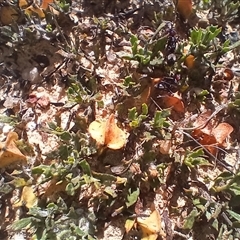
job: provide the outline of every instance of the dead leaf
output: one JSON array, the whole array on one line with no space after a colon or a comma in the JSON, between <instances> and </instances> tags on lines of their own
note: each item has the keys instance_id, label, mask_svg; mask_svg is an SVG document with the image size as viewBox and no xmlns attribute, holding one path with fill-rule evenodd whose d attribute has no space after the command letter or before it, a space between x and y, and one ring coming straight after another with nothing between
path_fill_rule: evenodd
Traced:
<instances>
[{"instance_id":1,"label":"dead leaf","mask_svg":"<svg viewBox=\"0 0 240 240\"><path fill-rule=\"evenodd\" d=\"M0 22L4 25L8 25L12 23L17 21L19 17L19 13L13 8L15 7L9 6L1 6L0 9Z\"/></svg>"},{"instance_id":2,"label":"dead leaf","mask_svg":"<svg viewBox=\"0 0 240 240\"><path fill-rule=\"evenodd\" d=\"M188 55L185 59L185 65L186 65L188 69L192 69L194 67L195 61L195 57L194 56L190 54L191 55Z\"/></svg>"},{"instance_id":3,"label":"dead leaf","mask_svg":"<svg viewBox=\"0 0 240 240\"><path fill-rule=\"evenodd\" d=\"M171 140L158 140L159 148L160 153L165 154L169 154L171 150L172 143Z\"/></svg>"},{"instance_id":4,"label":"dead leaf","mask_svg":"<svg viewBox=\"0 0 240 240\"><path fill-rule=\"evenodd\" d=\"M48 8L49 4L53 3L55 1L51 0L42 0L42 3L40 7L45 10Z\"/></svg>"},{"instance_id":5,"label":"dead leaf","mask_svg":"<svg viewBox=\"0 0 240 240\"><path fill-rule=\"evenodd\" d=\"M226 68L226 70L225 68L223 72L224 80L228 80L229 81L233 79L234 78L234 74L232 70L228 68Z\"/></svg>"},{"instance_id":6,"label":"dead leaf","mask_svg":"<svg viewBox=\"0 0 240 240\"><path fill-rule=\"evenodd\" d=\"M38 201L38 199L34 192L33 188L30 186L24 186L22 190L22 193L20 201L13 205L13 207L17 207L26 206L27 208L31 208L37 205Z\"/></svg>"},{"instance_id":7,"label":"dead leaf","mask_svg":"<svg viewBox=\"0 0 240 240\"><path fill-rule=\"evenodd\" d=\"M180 113L184 113L185 110L184 105L182 101L180 96L176 93L172 96L166 96L162 97L164 104L165 107L167 108L171 108L177 112Z\"/></svg>"},{"instance_id":8,"label":"dead leaf","mask_svg":"<svg viewBox=\"0 0 240 240\"><path fill-rule=\"evenodd\" d=\"M207 111L199 116L197 120L195 121L195 125L200 127L192 131L192 135L194 138L198 138L200 144L202 144L209 152L215 156L216 156L217 152L217 146L223 146L224 142L231 132L232 134L233 128L230 124L226 123L221 123L215 127L215 120L209 121L205 126L201 128L206 121L207 118L211 115L211 111Z\"/></svg>"},{"instance_id":9,"label":"dead leaf","mask_svg":"<svg viewBox=\"0 0 240 240\"><path fill-rule=\"evenodd\" d=\"M215 138L217 143L220 145L222 145L228 136L232 133L234 129L233 128L230 124L226 123L220 123L217 127L213 129L212 134Z\"/></svg>"},{"instance_id":10,"label":"dead leaf","mask_svg":"<svg viewBox=\"0 0 240 240\"><path fill-rule=\"evenodd\" d=\"M21 161L24 163L26 163L26 159L27 160L25 155L23 155L17 147L15 143L16 140L18 140L18 136L16 132L9 132L7 138L5 142L1 143L0 144L0 168L6 167L10 165L19 161Z\"/></svg>"},{"instance_id":11,"label":"dead leaf","mask_svg":"<svg viewBox=\"0 0 240 240\"><path fill-rule=\"evenodd\" d=\"M96 140L96 142L100 145L106 146L111 149L118 150L116 149L121 149L126 143L126 141L127 137L125 132L119 128L115 122L115 118L113 113L112 113L106 122L97 120L91 123L88 130L92 138Z\"/></svg>"},{"instance_id":12,"label":"dead leaf","mask_svg":"<svg viewBox=\"0 0 240 240\"><path fill-rule=\"evenodd\" d=\"M38 98L40 99L37 100L37 104L41 107L43 108L47 108L50 104L50 99L48 95L44 95Z\"/></svg>"},{"instance_id":13,"label":"dead leaf","mask_svg":"<svg viewBox=\"0 0 240 240\"><path fill-rule=\"evenodd\" d=\"M44 197L47 198L59 192L61 192L65 191L66 187L68 183L66 180L61 181L57 181L56 178L53 178L47 185L45 190Z\"/></svg>"},{"instance_id":14,"label":"dead leaf","mask_svg":"<svg viewBox=\"0 0 240 240\"><path fill-rule=\"evenodd\" d=\"M190 16L192 12L192 0L177 0L177 4L176 6L177 10L184 19L188 19Z\"/></svg>"},{"instance_id":15,"label":"dead leaf","mask_svg":"<svg viewBox=\"0 0 240 240\"><path fill-rule=\"evenodd\" d=\"M150 215L149 217L143 220L143 219L139 217L137 218L137 222L141 229L143 234L142 236L142 240L155 240L157 239L159 235L165 237L165 233L163 231L161 227L161 218L159 212L156 210L154 210Z\"/></svg>"}]
</instances>

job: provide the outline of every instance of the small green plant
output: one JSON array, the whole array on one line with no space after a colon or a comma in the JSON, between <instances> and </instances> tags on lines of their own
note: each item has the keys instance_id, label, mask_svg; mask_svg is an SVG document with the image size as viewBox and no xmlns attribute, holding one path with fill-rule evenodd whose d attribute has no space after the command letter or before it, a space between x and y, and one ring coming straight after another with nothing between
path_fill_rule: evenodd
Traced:
<instances>
[{"instance_id":1,"label":"small green plant","mask_svg":"<svg viewBox=\"0 0 240 240\"><path fill-rule=\"evenodd\" d=\"M129 123L130 126L134 128L135 128L139 127L143 120L145 120L147 117L148 112L148 108L146 104L142 104L142 113L140 114L138 114L136 107L135 107L131 109L129 109L128 118L130 122Z\"/></svg>"},{"instance_id":2,"label":"small green plant","mask_svg":"<svg viewBox=\"0 0 240 240\"><path fill-rule=\"evenodd\" d=\"M190 153L190 151L186 153L186 156L184 160L185 165L191 168L193 168L197 166L202 166L202 165L206 166L207 165L211 165L208 160L204 157L204 153L202 149L198 149L198 150L192 152L192 150Z\"/></svg>"}]
</instances>

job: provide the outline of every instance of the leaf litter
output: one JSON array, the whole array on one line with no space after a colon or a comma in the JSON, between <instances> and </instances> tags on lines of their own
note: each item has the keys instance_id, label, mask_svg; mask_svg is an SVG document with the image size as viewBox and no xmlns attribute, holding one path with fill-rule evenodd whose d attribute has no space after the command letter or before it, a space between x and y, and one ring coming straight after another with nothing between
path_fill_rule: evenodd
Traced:
<instances>
[{"instance_id":1,"label":"leaf litter","mask_svg":"<svg viewBox=\"0 0 240 240\"><path fill-rule=\"evenodd\" d=\"M45 1L33 4L23 1L16 4L8 2L0 7L1 39L0 93L1 97L1 153L0 157L1 181L2 215L7 220L1 223L1 232L4 239L64 239L195 239L200 235L202 239L239 238L238 227L239 213L237 205L240 192L238 186L239 169L238 165L239 117L238 61L236 57L239 51L238 30L231 28L239 13L237 2L223 1L221 7L227 11L216 16L206 13L206 9L219 6L209 5L211 1L147 1L141 2L132 0L107 2Z\"/></svg>"}]
</instances>

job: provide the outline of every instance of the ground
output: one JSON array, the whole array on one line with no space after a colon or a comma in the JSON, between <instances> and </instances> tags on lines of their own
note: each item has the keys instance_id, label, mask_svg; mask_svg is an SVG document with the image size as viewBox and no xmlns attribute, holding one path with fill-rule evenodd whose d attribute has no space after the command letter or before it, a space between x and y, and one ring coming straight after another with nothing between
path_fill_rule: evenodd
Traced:
<instances>
[{"instance_id":1,"label":"ground","mask_svg":"<svg viewBox=\"0 0 240 240\"><path fill-rule=\"evenodd\" d=\"M0 98L0 169L1 173L0 200L1 211L0 232L2 239L113 239L143 239L147 240L166 239L240 239L239 176L239 145L240 137L239 116L239 85L240 79L239 56L239 39L240 5L239 1L143 0L103 1L59 1L45 0L33 3L21 0L17 2L0 1Z\"/></svg>"}]
</instances>

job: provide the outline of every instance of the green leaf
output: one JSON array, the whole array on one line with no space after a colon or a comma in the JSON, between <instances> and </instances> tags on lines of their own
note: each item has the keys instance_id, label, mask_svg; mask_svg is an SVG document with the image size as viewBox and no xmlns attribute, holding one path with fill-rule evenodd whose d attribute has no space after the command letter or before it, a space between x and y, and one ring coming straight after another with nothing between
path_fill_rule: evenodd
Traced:
<instances>
[{"instance_id":1,"label":"green leaf","mask_svg":"<svg viewBox=\"0 0 240 240\"><path fill-rule=\"evenodd\" d=\"M166 37L165 37L158 39L155 43L154 41L154 45L152 49L151 59L152 61L155 57L156 56L158 55L159 51L162 52L164 51L168 38Z\"/></svg>"},{"instance_id":2,"label":"green leaf","mask_svg":"<svg viewBox=\"0 0 240 240\"><path fill-rule=\"evenodd\" d=\"M198 39L201 39L202 33L203 32L199 29L200 30L194 29L193 29L190 34L191 41L194 45L198 45L199 41Z\"/></svg>"},{"instance_id":3,"label":"green leaf","mask_svg":"<svg viewBox=\"0 0 240 240\"><path fill-rule=\"evenodd\" d=\"M83 172L89 176L92 176L91 170L90 166L86 160L83 160L79 162L80 167L82 168Z\"/></svg>"},{"instance_id":4,"label":"green leaf","mask_svg":"<svg viewBox=\"0 0 240 240\"><path fill-rule=\"evenodd\" d=\"M238 183L236 183L232 184L229 188L229 190L233 192L236 196L239 196L240 194L240 185L239 187Z\"/></svg>"},{"instance_id":5,"label":"green leaf","mask_svg":"<svg viewBox=\"0 0 240 240\"><path fill-rule=\"evenodd\" d=\"M226 211L230 214L230 216L239 222L240 222L240 214L237 213L233 211L229 210Z\"/></svg>"},{"instance_id":6,"label":"green leaf","mask_svg":"<svg viewBox=\"0 0 240 240\"><path fill-rule=\"evenodd\" d=\"M19 220L18 220L12 224L12 229L15 231L21 230L26 228L30 228L32 223L34 222L32 221L36 218L32 217L27 217L29 218L23 218Z\"/></svg>"},{"instance_id":7,"label":"green leaf","mask_svg":"<svg viewBox=\"0 0 240 240\"><path fill-rule=\"evenodd\" d=\"M129 189L127 199L126 205L127 207L128 208L134 204L137 200L140 192L139 188L138 187L135 191L131 192L131 189Z\"/></svg>"},{"instance_id":8,"label":"green leaf","mask_svg":"<svg viewBox=\"0 0 240 240\"><path fill-rule=\"evenodd\" d=\"M190 214L189 214L184 222L183 227L183 229L192 229L195 222L196 217L199 215L198 211L195 209L193 209Z\"/></svg>"},{"instance_id":9,"label":"green leaf","mask_svg":"<svg viewBox=\"0 0 240 240\"><path fill-rule=\"evenodd\" d=\"M170 125L169 124L166 120L166 117L170 115L170 112L168 110L164 110L162 111L156 111L154 117L153 122L152 120L153 127L158 128L166 127Z\"/></svg>"},{"instance_id":10,"label":"green leaf","mask_svg":"<svg viewBox=\"0 0 240 240\"><path fill-rule=\"evenodd\" d=\"M38 165L40 166L37 166L33 168L32 169L32 174L41 174L45 172L49 172L50 170L50 166L42 165Z\"/></svg>"},{"instance_id":11,"label":"green leaf","mask_svg":"<svg viewBox=\"0 0 240 240\"><path fill-rule=\"evenodd\" d=\"M66 131L65 131L60 134L60 138L65 141L67 141L71 140L72 137L70 133Z\"/></svg>"},{"instance_id":12,"label":"green leaf","mask_svg":"<svg viewBox=\"0 0 240 240\"><path fill-rule=\"evenodd\" d=\"M225 53L228 52L240 46L240 40L231 45L227 47L225 47L221 50Z\"/></svg>"},{"instance_id":13,"label":"green leaf","mask_svg":"<svg viewBox=\"0 0 240 240\"><path fill-rule=\"evenodd\" d=\"M132 48L132 54L135 55L137 54L138 40L137 36L133 35L132 35L130 39L131 44Z\"/></svg>"},{"instance_id":14,"label":"green leaf","mask_svg":"<svg viewBox=\"0 0 240 240\"><path fill-rule=\"evenodd\" d=\"M146 103L143 103L142 106L142 114L146 116L148 113L148 107Z\"/></svg>"},{"instance_id":15,"label":"green leaf","mask_svg":"<svg viewBox=\"0 0 240 240\"><path fill-rule=\"evenodd\" d=\"M128 119L132 121L136 119L137 115L137 112L136 107L132 107L134 108L128 110Z\"/></svg>"}]
</instances>

